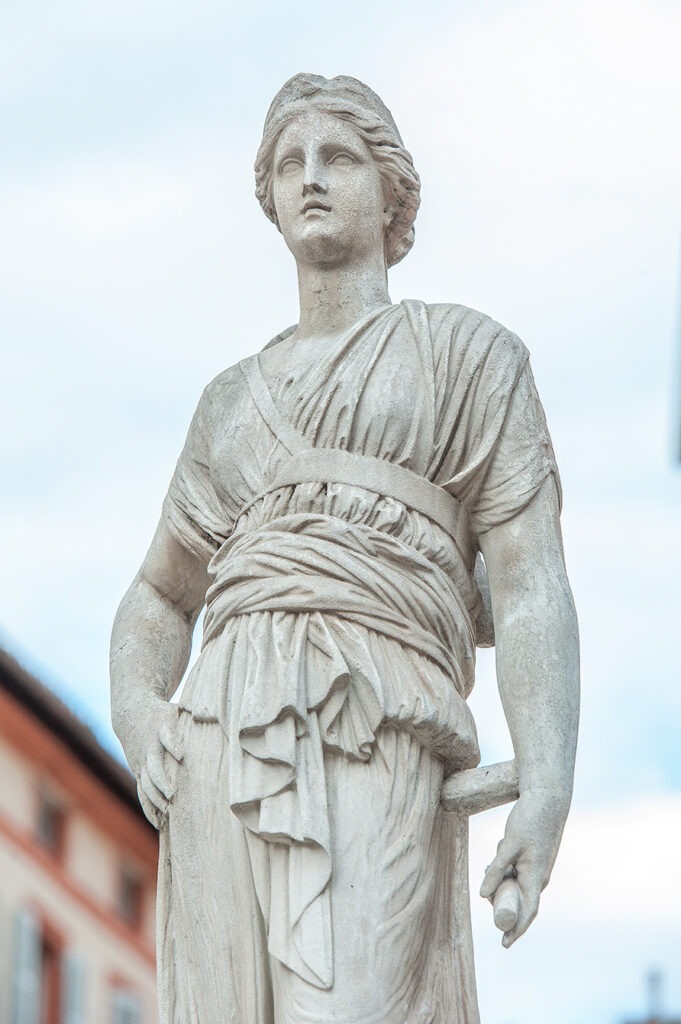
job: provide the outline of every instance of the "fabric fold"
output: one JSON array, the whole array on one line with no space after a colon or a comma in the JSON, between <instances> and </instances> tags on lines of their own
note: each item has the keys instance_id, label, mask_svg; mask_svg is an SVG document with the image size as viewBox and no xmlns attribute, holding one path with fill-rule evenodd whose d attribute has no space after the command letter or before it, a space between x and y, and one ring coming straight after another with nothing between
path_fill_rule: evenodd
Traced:
<instances>
[{"instance_id":1,"label":"fabric fold","mask_svg":"<svg viewBox=\"0 0 681 1024\"><path fill-rule=\"evenodd\" d=\"M448 1020L462 995L471 1013L454 1011L458 1024L476 1022L465 864L465 824L445 815L424 849L413 840L430 834L408 814L435 809L442 775L478 763L476 728L465 700L474 682L474 622L481 600L472 572L481 534L522 511L556 467L523 344L498 324L466 307L405 302L364 319L312 360L253 358L222 373L204 392L164 503L164 524L179 543L210 565L213 581L208 597L203 650L179 700L192 723L190 751L202 779L220 749L216 785L225 802L214 818L229 839L218 862L231 887L229 909L239 921L238 943L227 928L223 952L210 961L215 994L202 1016L239 1002L241 1019L272 1024L272 1005L254 1006L249 977L273 956L272 977L289 992L281 1020L334 1020L353 979L346 950L333 950L333 939L358 919L345 872L356 861L377 895L375 921L394 920L394 933L372 936L363 958L372 973L383 958L400 965L370 1016L372 1022L391 1023L406 996L399 986L415 986L401 1018L427 1024ZM161 887L178 889L172 912L182 923L177 936L192 950L202 942L191 913L197 871L176 852L161 876ZM378 815L371 855L354 839L366 799L367 818ZM192 977L183 976L182 1013L190 1017ZM382 860L389 820L395 828L388 860ZM422 872L422 886L412 892L414 873Z\"/></svg>"},{"instance_id":2,"label":"fabric fold","mask_svg":"<svg viewBox=\"0 0 681 1024\"><path fill-rule=\"evenodd\" d=\"M470 610L443 571L405 543L370 527L339 523L334 517L302 514L278 518L250 531L235 533L213 559L203 644L217 642L231 619L241 621L232 653L232 685L221 716L230 747L231 808L247 829L270 846L272 872L287 878L287 899L272 901L268 932L269 952L311 983L325 989L333 984L333 951L328 884L332 871L331 839L326 800L324 748L335 749L356 760L369 760L377 729L385 717L385 693L373 656L351 637L345 645L328 623L338 618L348 629L354 624L400 641L439 666L462 703L469 683L460 667L472 663L474 641Z\"/></svg>"}]
</instances>

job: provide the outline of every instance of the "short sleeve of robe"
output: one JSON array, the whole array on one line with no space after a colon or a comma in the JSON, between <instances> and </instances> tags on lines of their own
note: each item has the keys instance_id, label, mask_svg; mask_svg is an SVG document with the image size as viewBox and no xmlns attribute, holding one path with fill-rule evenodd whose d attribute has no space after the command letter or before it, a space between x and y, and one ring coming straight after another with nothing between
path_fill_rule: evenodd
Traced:
<instances>
[{"instance_id":1,"label":"short sleeve of robe","mask_svg":"<svg viewBox=\"0 0 681 1024\"><path fill-rule=\"evenodd\" d=\"M226 538L227 524L225 512L213 486L210 469L209 421L209 390L205 389L191 423L183 449L176 466L163 506L163 518L173 536L185 547L207 563Z\"/></svg>"},{"instance_id":2,"label":"short sleeve of robe","mask_svg":"<svg viewBox=\"0 0 681 1024\"><path fill-rule=\"evenodd\" d=\"M559 476L544 413L530 368L527 349L517 337L495 322L468 311L468 316L454 325L449 348L446 375L448 388L442 425L449 431L445 455L437 481L462 502L467 509L474 532L479 535L512 518L528 505L547 477L553 476L560 496Z\"/></svg>"}]
</instances>

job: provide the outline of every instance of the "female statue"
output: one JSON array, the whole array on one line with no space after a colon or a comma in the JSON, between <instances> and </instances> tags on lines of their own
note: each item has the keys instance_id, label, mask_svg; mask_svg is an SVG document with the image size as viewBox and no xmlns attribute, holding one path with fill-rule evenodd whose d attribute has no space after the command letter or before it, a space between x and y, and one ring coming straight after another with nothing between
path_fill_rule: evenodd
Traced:
<instances>
[{"instance_id":1,"label":"female statue","mask_svg":"<svg viewBox=\"0 0 681 1024\"><path fill-rule=\"evenodd\" d=\"M474 1024L478 1021L468 911L465 821L439 806L444 778L479 762L475 727L468 706L482 602L474 565L484 555L494 612L499 684L518 762L520 794L482 890L492 898L505 878L516 878L519 913L503 939L508 946L531 924L554 861L570 799L577 714L577 630L559 537L559 476L522 342L486 316L458 305L389 301L386 270L410 250L420 181L388 110L374 93L356 79L297 75L284 86L270 107L256 164L257 197L297 261L300 322L207 386L191 424L149 553L118 611L112 643L113 722L139 784L140 802L161 833L159 888L159 985L162 1024ZM169 703L187 665L193 625L206 603L202 650L177 704Z\"/></svg>"}]
</instances>

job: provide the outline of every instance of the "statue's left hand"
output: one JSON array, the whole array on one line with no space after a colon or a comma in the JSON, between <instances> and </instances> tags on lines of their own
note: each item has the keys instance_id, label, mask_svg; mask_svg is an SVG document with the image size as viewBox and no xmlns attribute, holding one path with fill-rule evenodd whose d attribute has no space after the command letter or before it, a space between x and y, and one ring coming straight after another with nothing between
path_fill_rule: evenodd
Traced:
<instances>
[{"instance_id":1,"label":"statue's left hand","mask_svg":"<svg viewBox=\"0 0 681 1024\"><path fill-rule=\"evenodd\" d=\"M509 814L504 837L499 844L495 858L487 869L480 891L481 896L492 901L504 879L515 878L518 891L518 911L516 923L504 934L502 943L507 949L527 930L537 914L541 893L548 883L559 846L570 802L570 794L560 789L547 788L524 791Z\"/></svg>"}]
</instances>

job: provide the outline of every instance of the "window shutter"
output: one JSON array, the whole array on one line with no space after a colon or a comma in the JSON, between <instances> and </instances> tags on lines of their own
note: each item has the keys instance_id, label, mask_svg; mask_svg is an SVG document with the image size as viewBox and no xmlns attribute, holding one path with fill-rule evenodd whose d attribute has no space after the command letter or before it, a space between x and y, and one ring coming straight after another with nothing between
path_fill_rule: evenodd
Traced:
<instances>
[{"instance_id":1,"label":"window shutter","mask_svg":"<svg viewBox=\"0 0 681 1024\"><path fill-rule=\"evenodd\" d=\"M141 1012L140 1001L136 994L127 989L121 988L116 988L113 993L112 1007L113 1011L111 1024L141 1024Z\"/></svg>"},{"instance_id":2,"label":"window shutter","mask_svg":"<svg viewBox=\"0 0 681 1024\"><path fill-rule=\"evenodd\" d=\"M86 1017L86 968L83 958L76 952L69 950L64 953L62 963L62 1024L88 1024Z\"/></svg>"},{"instance_id":3,"label":"window shutter","mask_svg":"<svg viewBox=\"0 0 681 1024\"><path fill-rule=\"evenodd\" d=\"M39 923L35 914L27 909L20 909L15 917L12 992L12 1003L11 1024L39 1024L41 1004L41 937Z\"/></svg>"}]
</instances>

